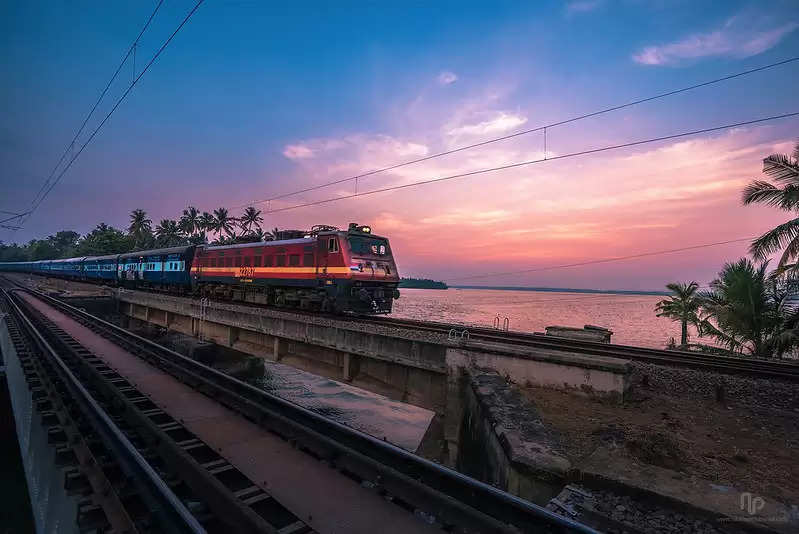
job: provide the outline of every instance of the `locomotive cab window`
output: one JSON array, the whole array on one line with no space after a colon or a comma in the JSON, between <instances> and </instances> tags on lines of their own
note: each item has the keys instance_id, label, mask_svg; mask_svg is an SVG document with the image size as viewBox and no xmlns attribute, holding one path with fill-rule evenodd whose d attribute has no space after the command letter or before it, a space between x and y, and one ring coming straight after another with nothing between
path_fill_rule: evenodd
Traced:
<instances>
[{"instance_id":1,"label":"locomotive cab window","mask_svg":"<svg viewBox=\"0 0 799 534\"><path fill-rule=\"evenodd\" d=\"M339 251L338 243L337 238L333 237L328 239L328 252L330 252L334 253Z\"/></svg>"},{"instance_id":2,"label":"locomotive cab window","mask_svg":"<svg viewBox=\"0 0 799 534\"><path fill-rule=\"evenodd\" d=\"M352 253L360 255L383 256L391 254L387 243L385 240L379 239L356 236L350 236L348 240Z\"/></svg>"}]
</instances>

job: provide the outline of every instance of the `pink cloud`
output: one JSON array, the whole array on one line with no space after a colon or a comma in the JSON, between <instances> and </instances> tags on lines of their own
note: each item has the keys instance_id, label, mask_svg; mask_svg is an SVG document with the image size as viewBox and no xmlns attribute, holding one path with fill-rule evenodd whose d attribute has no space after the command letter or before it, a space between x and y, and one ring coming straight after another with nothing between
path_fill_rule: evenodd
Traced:
<instances>
[{"instance_id":1,"label":"pink cloud","mask_svg":"<svg viewBox=\"0 0 799 534\"><path fill-rule=\"evenodd\" d=\"M796 22L790 22L774 27L759 29L749 20L743 20L740 16L729 20L722 28L704 33L695 34L674 42L661 45L648 46L633 55L633 61L645 65L676 65L686 60L723 56L743 58L759 54L775 46L784 37L799 27Z\"/></svg>"},{"instance_id":2,"label":"pink cloud","mask_svg":"<svg viewBox=\"0 0 799 534\"><path fill-rule=\"evenodd\" d=\"M311 158L315 155L312 149L302 144L296 145L287 145L283 151L283 155L288 158L294 160L304 159Z\"/></svg>"}]
</instances>

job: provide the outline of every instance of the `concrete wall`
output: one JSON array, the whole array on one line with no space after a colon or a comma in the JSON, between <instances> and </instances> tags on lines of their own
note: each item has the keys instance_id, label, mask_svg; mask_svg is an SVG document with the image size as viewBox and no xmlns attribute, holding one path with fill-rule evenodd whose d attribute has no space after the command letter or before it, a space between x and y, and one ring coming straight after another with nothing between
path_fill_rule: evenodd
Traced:
<instances>
[{"instance_id":1,"label":"concrete wall","mask_svg":"<svg viewBox=\"0 0 799 534\"><path fill-rule=\"evenodd\" d=\"M64 487L65 469L57 465L54 447L48 443L48 432L33 405L33 399L12 342L9 337L5 322L0 320L0 344L6 365L6 374L16 427L29 493L36 531L40 534L63 534L79 532L77 522L78 502L82 497L68 495Z\"/></svg>"},{"instance_id":2,"label":"concrete wall","mask_svg":"<svg viewBox=\"0 0 799 534\"><path fill-rule=\"evenodd\" d=\"M278 361L325 377L348 382L356 386L431 410L443 416L446 408L446 387L445 348L435 344L337 327L309 322L307 316L279 315L257 308L215 302L201 307L191 300L139 292L121 291L119 295L119 312L131 318L153 324L272 361Z\"/></svg>"},{"instance_id":3,"label":"concrete wall","mask_svg":"<svg viewBox=\"0 0 799 534\"><path fill-rule=\"evenodd\" d=\"M448 347L447 352L448 367L459 366L466 368L484 368L491 369L519 384L568 390L581 394L591 395L621 399L629 386L629 375L631 368L629 361L620 359L586 355L536 348L522 348L514 346L500 346L495 344L471 342L459 347Z\"/></svg>"},{"instance_id":4,"label":"concrete wall","mask_svg":"<svg viewBox=\"0 0 799 534\"><path fill-rule=\"evenodd\" d=\"M561 491L571 468L570 462L556 450L558 446L558 437L544 425L531 402L518 392L516 387L495 373L483 373L479 372L471 373L468 385L464 390L464 407L457 466L458 470L537 504L544 505Z\"/></svg>"}]
</instances>

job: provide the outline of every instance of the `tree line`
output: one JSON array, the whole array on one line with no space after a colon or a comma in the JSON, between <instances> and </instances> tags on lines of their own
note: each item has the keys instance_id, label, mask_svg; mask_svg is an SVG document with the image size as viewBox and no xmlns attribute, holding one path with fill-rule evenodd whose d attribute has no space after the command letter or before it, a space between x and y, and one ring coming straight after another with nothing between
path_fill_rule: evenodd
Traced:
<instances>
[{"instance_id":1,"label":"tree line","mask_svg":"<svg viewBox=\"0 0 799 534\"><path fill-rule=\"evenodd\" d=\"M726 264L706 289L701 289L697 281L671 283L666 286L673 294L656 304L657 315L681 322L680 348L709 349L701 344L689 344L689 326L693 327L700 338L711 338L728 353L762 357L782 357L799 349L799 256L799 217L795 217L799 211L799 142L791 155L770 155L763 160L763 173L772 180L755 179L743 190L742 201L744 205L762 203L791 213L794 218L763 234L751 243L748 256ZM781 252L776 268L769 271L770 257Z\"/></svg>"},{"instance_id":2,"label":"tree line","mask_svg":"<svg viewBox=\"0 0 799 534\"><path fill-rule=\"evenodd\" d=\"M262 228L263 218L259 209L247 207L239 217L232 216L227 208L221 207L211 212L201 212L193 206L188 206L177 219L163 219L155 225L143 209L133 209L127 229L121 230L103 223L98 224L92 231L82 236L76 231L60 231L43 239L35 239L23 245L0 243L0 261L4 262L40 260L122 253L134 251L194 244L210 244L219 245L276 240L294 236L300 232L296 230L281 230L277 228L267 231Z\"/></svg>"}]
</instances>

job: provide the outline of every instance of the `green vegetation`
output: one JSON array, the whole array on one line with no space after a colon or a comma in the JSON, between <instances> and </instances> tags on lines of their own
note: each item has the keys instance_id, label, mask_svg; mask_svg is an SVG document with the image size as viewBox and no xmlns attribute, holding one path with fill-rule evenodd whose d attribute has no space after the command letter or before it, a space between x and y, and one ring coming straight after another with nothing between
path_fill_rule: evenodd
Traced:
<instances>
[{"instance_id":1,"label":"green vegetation","mask_svg":"<svg viewBox=\"0 0 799 534\"><path fill-rule=\"evenodd\" d=\"M441 281L437 281L429 279L409 278L401 278L399 286L401 288L435 289L448 289L447 284Z\"/></svg>"},{"instance_id":2,"label":"green vegetation","mask_svg":"<svg viewBox=\"0 0 799 534\"><path fill-rule=\"evenodd\" d=\"M698 285L695 281L687 284L681 283L671 283L666 286L673 294L669 299L662 300L656 304L657 317L668 317L675 321L681 321L681 346L687 345L688 341L688 324L692 325L698 328L700 323L698 315L700 304L700 300L697 295Z\"/></svg>"},{"instance_id":3,"label":"green vegetation","mask_svg":"<svg viewBox=\"0 0 799 534\"><path fill-rule=\"evenodd\" d=\"M760 357L779 357L799 349L799 308L790 301L799 297L795 290L799 273L796 259L799 254L799 218L794 218L761 235L751 243L750 252L757 264L747 258L726 264L709 286L709 290L699 291L697 282L667 284L673 295L656 304L658 315L682 322L681 348L688 348L688 324L694 325L700 337L712 338L730 353ZM772 177L777 184L755 179L743 191L743 204L764 203L795 214L799 209L799 142L792 155L771 155L764 159L764 173ZM767 257L782 251L777 268L769 274Z\"/></svg>"},{"instance_id":4,"label":"green vegetation","mask_svg":"<svg viewBox=\"0 0 799 534\"><path fill-rule=\"evenodd\" d=\"M163 219L153 228L153 222L144 210L136 209L131 212L129 225L126 232L102 223L83 237L75 231L61 231L44 239L31 241L24 245L0 243L0 262L27 261L122 253L138 250L196 244L209 243L209 236L217 236L210 244L231 244L275 240L292 231L282 231L276 228L271 232L264 232L260 225L263 221L260 210L249 206L240 217L232 217L226 208L220 207L212 213L200 212L194 206L188 206L179 219Z\"/></svg>"}]
</instances>

